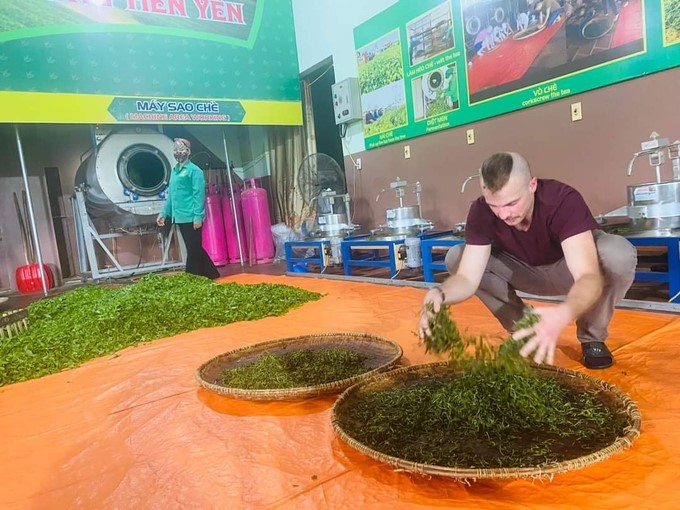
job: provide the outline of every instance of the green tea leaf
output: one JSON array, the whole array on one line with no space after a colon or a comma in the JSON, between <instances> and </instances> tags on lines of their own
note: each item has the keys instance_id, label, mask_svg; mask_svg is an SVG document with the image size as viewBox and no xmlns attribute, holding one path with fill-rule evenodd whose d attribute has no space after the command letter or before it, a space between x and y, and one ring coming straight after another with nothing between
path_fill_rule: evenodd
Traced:
<instances>
[{"instance_id":1,"label":"green tea leaf","mask_svg":"<svg viewBox=\"0 0 680 510\"><path fill-rule=\"evenodd\" d=\"M275 389L305 387L329 383L353 377L368 371L363 365L367 357L350 350L338 348L329 348L317 350L304 349L282 354L266 354L261 356L253 362L241 367L226 370L223 375L223 382L226 386L245 389Z\"/></svg>"},{"instance_id":2,"label":"green tea leaf","mask_svg":"<svg viewBox=\"0 0 680 510\"><path fill-rule=\"evenodd\" d=\"M28 330L8 338L0 338L0 386L42 376L78 366L84 362L140 343L171 336L201 328L219 326L234 322L281 315L306 302L319 299L321 295L289 286L272 284L242 285L235 283L217 284L203 277L183 273L172 276L149 274L134 284L118 288L90 285L81 287L55 297L35 302L28 307Z\"/></svg>"}]
</instances>

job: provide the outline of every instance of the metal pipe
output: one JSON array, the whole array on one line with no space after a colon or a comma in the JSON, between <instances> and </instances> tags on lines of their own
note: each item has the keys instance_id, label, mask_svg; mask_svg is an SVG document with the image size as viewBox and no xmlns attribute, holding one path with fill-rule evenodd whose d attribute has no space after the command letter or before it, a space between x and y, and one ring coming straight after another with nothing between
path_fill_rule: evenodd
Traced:
<instances>
[{"instance_id":1,"label":"metal pipe","mask_svg":"<svg viewBox=\"0 0 680 510\"><path fill-rule=\"evenodd\" d=\"M344 207L349 226L353 228L353 223L350 211L350 199L349 194L344 194L343 197Z\"/></svg>"},{"instance_id":2,"label":"metal pipe","mask_svg":"<svg viewBox=\"0 0 680 510\"><path fill-rule=\"evenodd\" d=\"M477 173L466 178L462 185L461 189L461 193L464 193L465 191L466 185L467 187L468 182L475 178L479 178L480 177L479 173Z\"/></svg>"},{"instance_id":3,"label":"metal pipe","mask_svg":"<svg viewBox=\"0 0 680 510\"><path fill-rule=\"evenodd\" d=\"M26 166L18 127L15 123L14 127L18 153L21 167L23 180L27 196L29 219L32 232L31 232L36 250L36 256L39 267L44 296L48 295L47 281L42 258L41 248L36 226L35 217Z\"/></svg>"},{"instance_id":4,"label":"metal pipe","mask_svg":"<svg viewBox=\"0 0 680 510\"><path fill-rule=\"evenodd\" d=\"M627 168L627 176L631 176L633 169L633 165L635 161L638 157L660 153L664 150L672 148L675 144L670 144L654 148L640 151L633 154L633 156L629 162ZM661 182L659 172L657 169L657 182Z\"/></svg>"},{"instance_id":5,"label":"metal pipe","mask_svg":"<svg viewBox=\"0 0 680 510\"><path fill-rule=\"evenodd\" d=\"M238 219L236 205L231 173L230 161L228 155L228 151L224 126L222 128L222 135L225 157L225 161L230 194L231 200L233 217L235 224L236 235L240 261L242 268L244 265L244 259L241 241L241 236Z\"/></svg>"},{"instance_id":6,"label":"metal pipe","mask_svg":"<svg viewBox=\"0 0 680 510\"><path fill-rule=\"evenodd\" d=\"M631 159L628 164L627 169L627 176L631 177L633 169L633 165L635 161L640 154L639 151L638 153L634 153L633 157Z\"/></svg>"},{"instance_id":7,"label":"metal pipe","mask_svg":"<svg viewBox=\"0 0 680 510\"><path fill-rule=\"evenodd\" d=\"M416 203L417 203L418 215L419 218L422 218L422 214L421 193L421 185L420 181L417 181L415 185Z\"/></svg>"}]
</instances>

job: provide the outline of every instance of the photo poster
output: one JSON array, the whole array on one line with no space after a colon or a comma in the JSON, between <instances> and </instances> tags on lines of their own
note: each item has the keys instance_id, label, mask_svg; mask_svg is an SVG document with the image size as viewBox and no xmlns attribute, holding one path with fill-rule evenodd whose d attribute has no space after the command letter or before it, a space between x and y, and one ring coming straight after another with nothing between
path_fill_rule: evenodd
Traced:
<instances>
[{"instance_id":1,"label":"photo poster","mask_svg":"<svg viewBox=\"0 0 680 510\"><path fill-rule=\"evenodd\" d=\"M680 0L419 0L402 0L354 29L354 34L365 146L369 149L533 106L680 65Z\"/></svg>"},{"instance_id":2,"label":"photo poster","mask_svg":"<svg viewBox=\"0 0 680 510\"><path fill-rule=\"evenodd\" d=\"M291 0L0 0L0 122L24 123L145 124L221 124L302 125L302 113L297 55Z\"/></svg>"}]
</instances>

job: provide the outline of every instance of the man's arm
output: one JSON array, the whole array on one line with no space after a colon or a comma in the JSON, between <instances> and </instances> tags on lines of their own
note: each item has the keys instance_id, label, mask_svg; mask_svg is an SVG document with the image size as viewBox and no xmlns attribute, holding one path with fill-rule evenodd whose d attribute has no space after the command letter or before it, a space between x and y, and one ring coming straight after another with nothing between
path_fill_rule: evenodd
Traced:
<instances>
[{"instance_id":1,"label":"man's arm","mask_svg":"<svg viewBox=\"0 0 680 510\"><path fill-rule=\"evenodd\" d=\"M442 304L451 304L463 301L474 295L480 283L491 253L491 245L469 245L465 244L457 272L449 277L439 286L432 289L426 293L421 314L419 328L420 338L429 333L429 315L425 305L432 302L434 313L438 312Z\"/></svg>"},{"instance_id":2,"label":"man's arm","mask_svg":"<svg viewBox=\"0 0 680 510\"><path fill-rule=\"evenodd\" d=\"M491 245L465 245L464 247L460 263L457 272L446 279L439 287L446 298L444 304L452 304L461 302L473 296L479 285L491 254Z\"/></svg>"},{"instance_id":3,"label":"man's arm","mask_svg":"<svg viewBox=\"0 0 680 510\"><path fill-rule=\"evenodd\" d=\"M534 335L520 350L520 355L527 356L535 351L533 359L535 363L547 362L552 365L557 341L563 329L571 322L577 319L597 302L603 290L603 280L599 266L597 251L591 230L567 238L562 243L565 260L574 280L573 284L564 302L554 307L536 308L536 312L540 317L539 322L532 327L515 332L512 337L517 340Z\"/></svg>"},{"instance_id":4,"label":"man's arm","mask_svg":"<svg viewBox=\"0 0 680 510\"><path fill-rule=\"evenodd\" d=\"M601 273L597 251L591 230L572 236L561 243L567 265L574 279L574 283L563 305L569 309L571 320L576 320L596 303L603 291L603 278Z\"/></svg>"}]
</instances>

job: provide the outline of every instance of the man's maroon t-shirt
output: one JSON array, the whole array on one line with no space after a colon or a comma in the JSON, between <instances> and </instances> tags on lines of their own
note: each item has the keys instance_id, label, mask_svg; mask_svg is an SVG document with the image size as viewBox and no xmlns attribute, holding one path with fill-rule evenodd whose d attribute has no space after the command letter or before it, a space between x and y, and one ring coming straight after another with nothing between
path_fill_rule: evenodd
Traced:
<instances>
[{"instance_id":1,"label":"man's maroon t-shirt","mask_svg":"<svg viewBox=\"0 0 680 510\"><path fill-rule=\"evenodd\" d=\"M579 192L565 184L554 180L538 179L532 220L529 230L524 232L508 225L494 215L482 196L471 205L465 227L465 239L467 244L476 245L491 245L512 255L516 258L532 266L548 265L556 262L564 256L560 243L571 236L587 231L591 231L600 228Z\"/></svg>"}]
</instances>

